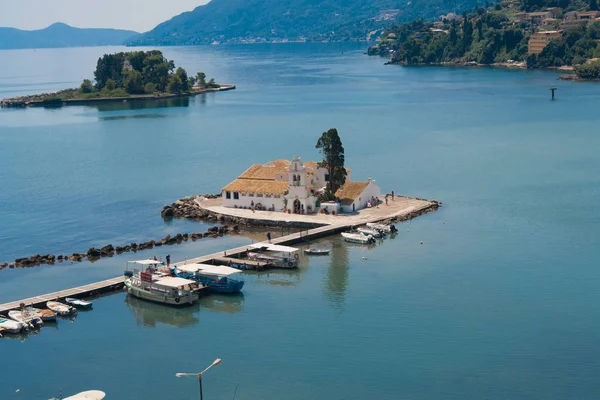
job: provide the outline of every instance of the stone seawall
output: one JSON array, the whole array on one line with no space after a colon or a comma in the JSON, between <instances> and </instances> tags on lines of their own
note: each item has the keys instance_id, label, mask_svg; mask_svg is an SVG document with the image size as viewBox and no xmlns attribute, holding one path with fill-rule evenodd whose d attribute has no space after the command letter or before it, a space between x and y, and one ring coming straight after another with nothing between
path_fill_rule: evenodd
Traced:
<instances>
[{"instance_id":1,"label":"stone seawall","mask_svg":"<svg viewBox=\"0 0 600 400\"><path fill-rule=\"evenodd\" d=\"M30 257L18 258L12 263L7 262L0 264L0 269L17 267L24 268L44 265L54 265L55 263L70 262L80 262L86 259L92 262L105 257L111 257L127 252L135 252L150 249L156 247L174 245L189 241L194 241L209 237L215 238L226 235L231 232L239 232L238 226L231 227L224 225L222 226L214 226L210 228L205 232L181 233L172 236L168 235L164 238L157 240L151 240L146 242L136 243L135 242L121 246L115 246L109 244L101 248L90 248L86 253L74 253L70 255L55 255L51 254L45 255L36 254Z\"/></svg>"}]
</instances>

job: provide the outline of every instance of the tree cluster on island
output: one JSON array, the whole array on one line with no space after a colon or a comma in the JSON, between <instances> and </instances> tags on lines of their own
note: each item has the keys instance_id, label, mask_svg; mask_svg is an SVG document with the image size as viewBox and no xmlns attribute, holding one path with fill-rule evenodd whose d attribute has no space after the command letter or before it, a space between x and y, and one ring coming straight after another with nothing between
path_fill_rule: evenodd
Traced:
<instances>
[{"instance_id":1,"label":"tree cluster on island","mask_svg":"<svg viewBox=\"0 0 600 400\"><path fill-rule=\"evenodd\" d=\"M124 52L112 54L106 54L99 58L94 72L95 84L89 79L84 79L79 89L80 94L89 97L125 97L130 95L159 94L165 93L172 94L190 93L194 90L219 87L212 78L207 83L205 73L199 72L194 76L188 76L186 70L180 67L176 69L174 60L167 60L159 50Z\"/></svg>"},{"instance_id":2,"label":"tree cluster on island","mask_svg":"<svg viewBox=\"0 0 600 400\"><path fill-rule=\"evenodd\" d=\"M594 68L584 65L588 60L600 57L600 21L570 26L561 30L561 19L568 11L594 11L598 9L596 0L581 1L563 0L522 0L515 2L500 2L486 8L478 8L474 11L451 19L442 19L434 23L418 19L412 22L393 26L385 31L378 44L369 48L369 55L391 56L391 63L408 65L437 64L464 64L475 63L485 65L522 62L527 68L538 68L583 65L575 68L577 75ZM552 39L540 53L528 55L528 44L530 37L539 27L532 21L517 20L518 13L545 10L554 7L560 8L557 17L542 30L560 30L560 37Z\"/></svg>"},{"instance_id":3,"label":"tree cluster on island","mask_svg":"<svg viewBox=\"0 0 600 400\"><path fill-rule=\"evenodd\" d=\"M322 133L315 146L323 154L323 161L318 163L319 167L327 169L329 178L324 193L319 200L323 201L337 201L335 194L339 188L343 186L346 180L347 175L347 171L344 165L345 163L344 149L340 138L337 129L333 128L327 131Z\"/></svg>"}]
</instances>

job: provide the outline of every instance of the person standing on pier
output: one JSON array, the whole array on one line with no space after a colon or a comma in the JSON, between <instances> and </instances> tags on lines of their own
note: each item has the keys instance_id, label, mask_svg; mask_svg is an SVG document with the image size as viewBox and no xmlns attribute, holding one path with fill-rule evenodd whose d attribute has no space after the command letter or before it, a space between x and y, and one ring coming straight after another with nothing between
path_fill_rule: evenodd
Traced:
<instances>
[{"instance_id":1,"label":"person standing on pier","mask_svg":"<svg viewBox=\"0 0 600 400\"><path fill-rule=\"evenodd\" d=\"M395 195L393 190L391 193L392 202L393 200L394 202L394 197Z\"/></svg>"},{"instance_id":2,"label":"person standing on pier","mask_svg":"<svg viewBox=\"0 0 600 400\"><path fill-rule=\"evenodd\" d=\"M269 244L271 241L271 233L269 232L267 232L267 236L266 234Z\"/></svg>"},{"instance_id":3,"label":"person standing on pier","mask_svg":"<svg viewBox=\"0 0 600 400\"><path fill-rule=\"evenodd\" d=\"M166 264L168 268L170 264L170 254L168 254L165 259L166 259Z\"/></svg>"},{"instance_id":4,"label":"person standing on pier","mask_svg":"<svg viewBox=\"0 0 600 400\"><path fill-rule=\"evenodd\" d=\"M386 194L385 197L385 202L387 206L388 204L388 194Z\"/></svg>"}]
</instances>

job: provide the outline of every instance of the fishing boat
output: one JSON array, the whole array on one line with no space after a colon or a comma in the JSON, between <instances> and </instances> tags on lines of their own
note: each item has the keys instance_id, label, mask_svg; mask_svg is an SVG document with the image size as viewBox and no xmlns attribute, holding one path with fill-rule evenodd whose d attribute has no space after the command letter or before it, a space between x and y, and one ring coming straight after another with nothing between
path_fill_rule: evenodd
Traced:
<instances>
[{"instance_id":1,"label":"fishing boat","mask_svg":"<svg viewBox=\"0 0 600 400\"><path fill-rule=\"evenodd\" d=\"M168 276L166 271L154 271L151 267L144 271L140 271L134 267L131 277L127 277L124 282L129 294L142 299L159 303L171 305L182 305L191 304L199 299L199 293L202 288L196 281L177 277ZM134 264L139 262L133 261Z\"/></svg>"},{"instance_id":2,"label":"fishing boat","mask_svg":"<svg viewBox=\"0 0 600 400\"><path fill-rule=\"evenodd\" d=\"M56 320L56 313L48 309L40 309L32 307L27 307L28 310L32 313L38 316L43 322L54 321Z\"/></svg>"},{"instance_id":3,"label":"fishing boat","mask_svg":"<svg viewBox=\"0 0 600 400\"><path fill-rule=\"evenodd\" d=\"M341 235L343 236L344 240L351 243L366 244L374 243L375 242L375 238L374 237L370 235L366 236L361 233L352 233L342 232Z\"/></svg>"},{"instance_id":4,"label":"fishing boat","mask_svg":"<svg viewBox=\"0 0 600 400\"><path fill-rule=\"evenodd\" d=\"M91 309L93 305L93 302L89 301L87 301L75 298L67 297L69 298L65 298L65 302L70 305L76 308L81 309Z\"/></svg>"},{"instance_id":5,"label":"fishing boat","mask_svg":"<svg viewBox=\"0 0 600 400\"><path fill-rule=\"evenodd\" d=\"M248 259L258 261L264 261L274 266L281 268L298 268L299 253L299 249L297 248L286 246L273 244L266 242L260 242L258 243L252 244L248 247L255 251L247 251Z\"/></svg>"},{"instance_id":6,"label":"fishing boat","mask_svg":"<svg viewBox=\"0 0 600 400\"><path fill-rule=\"evenodd\" d=\"M7 318L0 316L0 327L4 332L9 333L19 333L25 330L27 330L27 326L24 324L20 322Z\"/></svg>"},{"instance_id":7,"label":"fishing boat","mask_svg":"<svg viewBox=\"0 0 600 400\"><path fill-rule=\"evenodd\" d=\"M369 228L384 232L384 233L389 234L394 232L397 231L395 225L390 225L375 223L368 223L365 225Z\"/></svg>"},{"instance_id":8,"label":"fishing boat","mask_svg":"<svg viewBox=\"0 0 600 400\"><path fill-rule=\"evenodd\" d=\"M308 249L304 249L304 253L308 255L328 255L330 252L330 250L328 249L306 248Z\"/></svg>"},{"instance_id":9,"label":"fishing boat","mask_svg":"<svg viewBox=\"0 0 600 400\"><path fill-rule=\"evenodd\" d=\"M210 291L221 293L233 293L241 291L244 285L244 281L240 278L241 274L239 270L225 266L216 266L207 264L197 263L182 266L174 268L174 274L181 278L188 279L192 279L203 284L204 286L208 287ZM236 276L235 279L230 276Z\"/></svg>"},{"instance_id":10,"label":"fishing boat","mask_svg":"<svg viewBox=\"0 0 600 400\"><path fill-rule=\"evenodd\" d=\"M372 236L375 238L380 238L384 236L386 234L381 231L376 229L372 229L367 227L359 227L356 231L366 236Z\"/></svg>"},{"instance_id":11,"label":"fishing boat","mask_svg":"<svg viewBox=\"0 0 600 400\"><path fill-rule=\"evenodd\" d=\"M48 308L49 309L59 315L62 316L70 315L71 314L76 313L76 309L73 307L65 304L58 301L48 301L46 304Z\"/></svg>"},{"instance_id":12,"label":"fishing boat","mask_svg":"<svg viewBox=\"0 0 600 400\"><path fill-rule=\"evenodd\" d=\"M20 322L26 325L32 329L39 328L43 325L43 321L35 314L25 309L19 310L12 310L8 312L8 316L15 321Z\"/></svg>"}]
</instances>

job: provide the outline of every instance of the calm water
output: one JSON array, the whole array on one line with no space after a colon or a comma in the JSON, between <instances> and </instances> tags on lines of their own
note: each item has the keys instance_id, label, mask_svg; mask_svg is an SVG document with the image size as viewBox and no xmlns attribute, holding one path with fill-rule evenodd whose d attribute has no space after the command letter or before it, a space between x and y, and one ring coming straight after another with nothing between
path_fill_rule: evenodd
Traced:
<instances>
[{"instance_id":1,"label":"calm water","mask_svg":"<svg viewBox=\"0 0 600 400\"><path fill-rule=\"evenodd\" d=\"M96 300L94 311L80 314L74 322L64 321L24 340L0 340L0 354L5 361L0 380L0 399L46 399L62 388L65 394L96 387L105 390L109 399L197 399L197 381L174 378L176 372L200 370L218 356L225 361L205 376L205 396L216 399L238 399L516 399L595 399L600 396L599 295L599 177L599 85L555 82L555 73L478 69L384 67L382 59L363 56L363 47L352 45L255 45L163 49L166 55L191 72L202 71L224 83L236 83L238 90L172 103L0 111L0 260L7 261L36 253L85 251L88 247L161 238L168 233L202 230L207 226L178 220L167 224L158 215L162 205L188 194L217 191L252 163L301 155L305 160L319 158L314 145L320 133L333 126L340 130L354 180L374 177L384 190L444 201L443 209L400 226L400 235L370 249L347 245L335 237L321 241L334 249L331 257L302 259L301 269L291 273L247 274L243 297L210 296L192 308L173 310L115 295ZM0 302L119 275L126 260L169 252L176 260L247 243L248 237L227 237L85 263L0 272ZM120 48L86 48L82 49L3 51L0 67L0 97L58 89L76 84L90 76L98 56ZM550 102L548 86L558 85L558 100Z\"/></svg>"}]
</instances>

